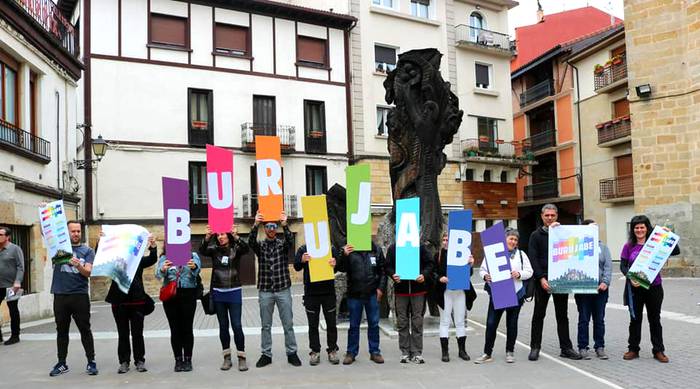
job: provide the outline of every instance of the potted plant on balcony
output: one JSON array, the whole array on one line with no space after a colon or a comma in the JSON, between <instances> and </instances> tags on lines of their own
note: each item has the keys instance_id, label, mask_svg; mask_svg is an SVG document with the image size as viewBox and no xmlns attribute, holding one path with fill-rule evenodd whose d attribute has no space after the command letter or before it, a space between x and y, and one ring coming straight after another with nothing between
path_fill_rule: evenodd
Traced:
<instances>
[{"instance_id":1,"label":"potted plant on balcony","mask_svg":"<svg viewBox=\"0 0 700 389\"><path fill-rule=\"evenodd\" d=\"M603 73L604 69L604 66L599 64L596 64L594 67L594 73L595 75L599 75Z\"/></svg>"},{"instance_id":2,"label":"potted plant on balcony","mask_svg":"<svg viewBox=\"0 0 700 389\"><path fill-rule=\"evenodd\" d=\"M601 122L596 125L596 129L600 130L600 129L604 128L607 122Z\"/></svg>"},{"instance_id":3,"label":"potted plant on balcony","mask_svg":"<svg viewBox=\"0 0 700 389\"><path fill-rule=\"evenodd\" d=\"M464 150L464 152L466 156L471 157L477 156L478 152L478 148L477 146L469 145Z\"/></svg>"},{"instance_id":4,"label":"potted plant on balcony","mask_svg":"<svg viewBox=\"0 0 700 389\"><path fill-rule=\"evenodd\" d=\"M309 131L308 136L311 138L323 138L324 135L322 131Z\"/></svg>"},{"instance_id":5,"label":"potted plant on balcony","mask_svg":"<svg viewBox=\"0 0 700 389\"><path fill-rule=\"evenodd\" d=\"M612 65L618 65L622 64L622 56L618 54L618 55L613 56L611 59Z\"/></svg>"}]
</instances>

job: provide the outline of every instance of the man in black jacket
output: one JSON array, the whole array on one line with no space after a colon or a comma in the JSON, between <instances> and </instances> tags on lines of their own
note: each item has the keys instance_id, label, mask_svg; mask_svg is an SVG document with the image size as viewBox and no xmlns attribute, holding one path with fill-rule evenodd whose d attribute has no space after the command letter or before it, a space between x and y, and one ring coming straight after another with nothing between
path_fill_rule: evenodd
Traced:
<instances>
[{"instance_id":1,"label":"man in black jacket","mask_svg":"<svg viewBox=\"0 0 700 389\"><path fill-rule=\"evenodd\" d=\"M560 225L557 221L558 215L558 208L552 204L545 204L541 211L541 218L544 224L531 234L529 241L528 254L534 271L535 287L535 303L532 321L531 338L530 345L531 349L528 359L535 362L538 358L541 347L543 324L551 292L548 282L548 266L549 228L555 228ZM553 296L557 326L557 330L561 352L560 356L576 360L581 359L581 355L574 350L569 333L568 310L568 294L554 294Z\"/></svg>"},{"instance_id":2,"label":"man in black jacket","mask_svg":"<svg viewBox=\"0 0 700 389\"><path fill-rule=\"evenodd\" d=\"M347 352L342 363L348 365L353 363L359 351L359 330L363 307L366 313L368 324L368 338L370 358L373 362L380 364L384 362L379 347L379 307L378 303L381 299L386 286L385 263L384 256L380 248L373 242L371 251L355 251L352 245L344 246L336 266L336 270L347 273L347 303L350 314L350 326L348 334Z\"/></svg>"},{"instance_id":3,"label":"man in black jacket","mask_svg":"<svg viewBox=\"0 0 700 389\"><path fill-rule=\"evenodd\" d=\"M318 326L319 328L320 311L322 310L326 323L328 361L332 364L336 365L340 362L337 353L338 349L337 342L336 311L336 307L335 284L334 279L322 281L312 282L310 280L309 262L312 258L307 252L307 246L302 244L297 251L295 256L294 269L297 271L303 271L304 290L303 303L306 311L309 329L310 357L310 364L314 366L320 364L320 353L321 347ZM336 263L336 250L331 247L332 257L328 262L331 266L335 267Z\"/></svg>"},{"instance_id":4,"label":"man in black jacket","mask_svg":"<svg viewBox=\"0 0 700 389\"><path fill-rule=\"evenodd\" d=\"M421 245L420 250L420 275L414 280L402 280L396 272L396 247L393 243L387 250L387 273L394 281L395 309L397 320L397 327L399 334L399 345L402 355L400 362L405 364L410 360L418 364L423 364L424 360L422 356L423 340L423 319L425 311L425 300L428 289L426 285L432 274L434 266L431 254L425 246Z\"/></svg>"}]
</instances>

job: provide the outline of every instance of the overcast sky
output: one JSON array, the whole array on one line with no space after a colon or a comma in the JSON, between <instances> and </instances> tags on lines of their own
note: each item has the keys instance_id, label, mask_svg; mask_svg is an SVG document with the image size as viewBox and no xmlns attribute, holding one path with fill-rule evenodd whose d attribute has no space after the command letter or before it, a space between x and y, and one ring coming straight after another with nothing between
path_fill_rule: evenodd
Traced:
<instances>
[{"instance_id":1,"label":"overcast sky","mask_svg":"<svg viewBox=\"0 0 700 389\"><path fill-rule=\"evenodd\" d=\"M593 6L606 12L611 12L620 19L624 19L624 11L623 0L539 0L543 8L545 15L560 12L567 10L584 7L588 5ZM516 0L520 4L509 11L509 34L512 39L516 27L533 24L536 23L537 0Z\"/></svg>"}]
</instances>

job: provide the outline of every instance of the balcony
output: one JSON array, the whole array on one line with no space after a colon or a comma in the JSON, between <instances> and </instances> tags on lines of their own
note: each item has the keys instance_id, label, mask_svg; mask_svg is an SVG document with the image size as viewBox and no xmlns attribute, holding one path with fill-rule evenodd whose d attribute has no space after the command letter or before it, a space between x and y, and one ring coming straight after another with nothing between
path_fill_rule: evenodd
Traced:
<instances>
[{"instance_id":1,"label":"balcony","mask_svg":"<svg viewBox=\"0 0 700 389\"><path fill-rule=\"evenodd\" d=\"M241 214L243 218L254 218L258 208L258 198L257 194L244 194L242 197L242 210ZM297 195L284 195L284 210L289 218L299 218Z\"/></svg>"},{"instance_id":2,"label":"balcony","mask_svg":"<svg viewBox=\"0 0 700 389\"><path fill-rule=\"evenodd\" d=\"M606 122L600 123L596 126L598 133L598 143L599 147L608 147L631 141L631 121L629 115L628 115Z\"/></svg>"},{"instance_id":3,"label":"balcony","mask_svg":"<svg viewBox=\"0 0 700 389\"><path fill-rule=\"evenodd\" d=\"M501 33L480 28L464 25L458 25L455 27L456 41L456 46L468 49L474 49L480 51L484 51L510 57L514 54L515 47L512 45L508 35Z\"/></svg>"},{"instance_id":4,"label":"balcony","mask_svg":"<svg viewBox=\"0 0 700 389\"><path fill-rule=\"evenodd\" d=\"M245 151L255 152L255 136L279 136L281 148L282 153L290 153L295 151L295 126L277 125L278 126L261 125L248 122L241 125L241 135L242 149Z\"/></svg>"},{"instance_id":5,"label":"balcony","mask_svg":"<svg viewBox=\"0 0 700 389\"><path fill-rule=\"evenodd\" d=\"M40 26L44 29L52 39L68 53L76 59L79 55L79 36L78 31L63 14L53 0L35 0L31 1L23 0L11 0L15 3Z\"/></svg>"},{"instance_id":6,"label":"balcony","mask_svg":"<svg viewBox=\"0 0 700 389\"><path fill-rule=\"evenodd\" d=\"M50 142L23 130L0 119L0 147L29 158L44 164L48 164L51 160L51 153Z\"/></svg>"},{"instance_id":7,"label":"balcony","mask_svg":"<svg viewBox=\"0 0 700 389\"><path fill-rule=\"evenodd\" d=\"M634 199L634 183L632 174L613 178L603 179L599 181L600 196L600 200L606 202L626 201Z\"/></svg>"},{"instance_id":8,"label":"balcony","mask_svg":"<svg viewBox=\"0 0 700 389\"><path fill-rule=\"evenodd\" d=\"M606 65L596 65L594 72L594 89L596 93L607 93L626 83L627 81L627 77L626 54L621 54L623 55L613 57Z\"/></svg>"},{"instance_id":9,"label":"balcony","mask_svg":"<svg viewBox=\"0 0 700 389\"><path fill-rule=\"evenodd\" d=\"M546 97L554 95L554 83L552 79L549 79L534 85L530 87L520 94L520 106L521 108L534 103Z\"/></svg>"},{"instance_id":10,"label":"balcony","mask_svg":"<svg viewBox=\"0 0 700 389\"><path fill-rule=\"evenodd\" d=\"M551 180L553 181L548 181L525 186L524 190L525 200L530 201L552 198L558 197L558 180Z\"/></svg>"},{"instance_id":11,"label":"balcony","mask_svg":"<svg viewBox=\"0 0 700 389\"><path fill-rule=\"evenodd\" d=\"M523 149L525 153L530 152L534 152L542 150L548 148L556 146L556 130L547 130L535 134L530 137L523 140Z\"/></svg>"},{"instance_id":12,"label":"balcony","mask_svg":"<svg viewBox=\"0 0 700 389\"><path fill-rule=\"evenodd\" d=\"M468 161L517 166L536 164L532 153L525 153L521 147L521 143L516 141L508 142L498 139L492 140L487 137L480 137L479 139L473 138L465 139L460 142L465 160Z\"/></svg>"},{"instance_id":13,"label":"balcony","mask_svg":"<svg viewBox=\"0 0 700 389\"><path fill-rule=\"evenodd\" d=\"M327 150L326 135L326 131L307 131L305 135L305 152L308 154L326 154Z\"/></svg>"}]
</instances>

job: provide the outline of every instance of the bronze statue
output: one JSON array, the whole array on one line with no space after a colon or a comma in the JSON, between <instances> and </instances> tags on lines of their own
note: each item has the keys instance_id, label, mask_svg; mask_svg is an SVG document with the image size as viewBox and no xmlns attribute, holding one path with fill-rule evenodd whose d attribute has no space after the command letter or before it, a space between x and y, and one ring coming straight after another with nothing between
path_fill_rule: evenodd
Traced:
<instances>
[{"instance_id":1,"label":"bronze statue","mask_svg":"<svg viewBox=\"0 0 700 389\"><path fill-rule=\"evenodd\" d=\"M388 142L388 149L390 156L390 175L394 202L400 199L415 197L421 197L421 242L434 251L439 248L442 229L444 223L438 191L437 178L445 166L447 158L443 151L445 145L450 144L462 121L463 111L459 109L458 98L450 89L450 83L443 80L439 71L442 54L436 49L410 50L400 55L396 68L390 72L383 85L386 91L385 99L388 104L394 104L388 115L387 125L389 129ZM394 210L391 219L395 223Z\"/></svg>"}]
</instances>

